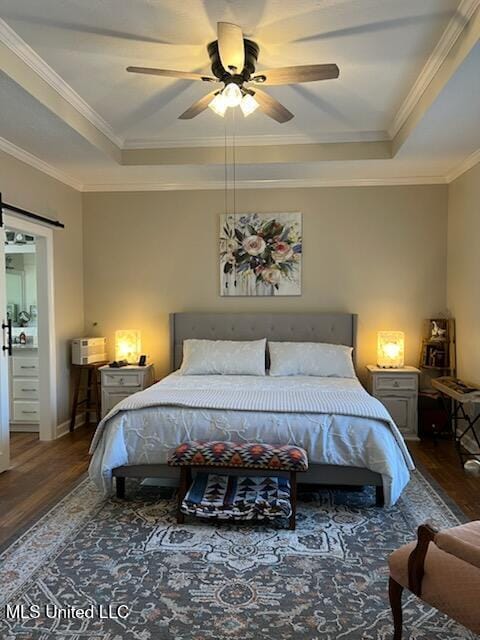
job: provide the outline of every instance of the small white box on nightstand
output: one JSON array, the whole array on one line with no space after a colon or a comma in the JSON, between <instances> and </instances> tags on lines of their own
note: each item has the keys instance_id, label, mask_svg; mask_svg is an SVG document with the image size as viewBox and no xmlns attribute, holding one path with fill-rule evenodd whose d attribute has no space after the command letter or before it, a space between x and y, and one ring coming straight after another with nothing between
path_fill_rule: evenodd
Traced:
<instances>
[{"instance_id":1,"label":"small white box on nightstand","mask_svg":"<svg viewBox=\"0 0 480 640\"><path fill-rule=\"evenodd\" d=\"M405 439L418 440L418 382L420 371L416 367L406 366L402 368L382 368L375 365L367 365L368 377L368 390L370 394L382 402L403 435Z\"/></svg>"}]
</instances>

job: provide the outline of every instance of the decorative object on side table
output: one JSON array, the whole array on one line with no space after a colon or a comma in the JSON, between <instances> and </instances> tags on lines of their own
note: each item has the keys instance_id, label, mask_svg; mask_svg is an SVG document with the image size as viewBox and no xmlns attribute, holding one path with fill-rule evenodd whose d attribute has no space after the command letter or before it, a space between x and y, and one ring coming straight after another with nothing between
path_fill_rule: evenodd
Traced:
<instances>
[{"instance_id":1,"label":"decorative object on side table","mask_svg":"<svg viewBox=\"0 0 480 640\"><path fill-rule=\"evenodd\" d=\"M130 365L119 368L112 368L107 365L100 368L101 378L102 417L104 417L118 402L139 391L141 391L152 385L154 381L154 368L151 363L145 366Z\"/></svg>"},{"instance_id":2,"label":"decorative object on side table","mask_svg":"<svg viewBox=\"0 0 480 640\"><path fill-rule=\"evenodd\" d=\"M382 402L389 412L400 430L406 439L418 440L418 422L417 413L419 369L410 366L394 369L387 369L373 365L367 365L368 377L368 392Z\"/></svg>"},{"instance_id":3,"label":"decorative object on side table","mask_svg":"<svg viewBox=\"0 0 480 640\"><path fill-rule=\"evenodd\" d=\"M99 363L105 363L107 360L107 354L106 337L85 337L83 338L74 338L71 343L72 357L72 364L77 365L85 365Z\"/></svg>"},{"instance_id":4,"label":"decorative object on side table","mask_svg":"<svg viewBox=\"0 0 480 640\"><path fill-rule=\"evenodd\" d=\"M400 331L380 331L377 335L377 365L381 368L402 368L404 365L404 348L405 344L404 333Z\"/></svg>"},{"instance_id":5,"label":"decorative object on side table","mask_svg":"<svg viewBox=\"0 0 480 640\"><path fill-rule=\"evenodd\" d=\"M419 366L423 369L428 369L439 372L439 375L455 375L456 367L455 340L455 319L437 318L425 320Z\"/></svg>"},{"instance_id":6,"label":"decorative object on side table","mask_svg":"<svg viewBox=\"0 0 480 640\"><path fill-rule=\"evenodd\" d=\"M130 364L137 364L140 357L142 348L141 345L141 334L140 330L134 329L129 329L127 330L124 329L115 331L115 360L118 361L126 360Z\"/></svg>"},{"instance_id":7,"label":"decorative object on side table","mask_svg":"<svg viewBox=\"0 0 480 640\"><path fill-rule=\"evenodd\" d=\"M260 296L301 295L302 229L301 213L277 213L267 214L249 213L247 214L222 214L221 219L220 244L220 296Z\"/></svg>"}]
</instances>

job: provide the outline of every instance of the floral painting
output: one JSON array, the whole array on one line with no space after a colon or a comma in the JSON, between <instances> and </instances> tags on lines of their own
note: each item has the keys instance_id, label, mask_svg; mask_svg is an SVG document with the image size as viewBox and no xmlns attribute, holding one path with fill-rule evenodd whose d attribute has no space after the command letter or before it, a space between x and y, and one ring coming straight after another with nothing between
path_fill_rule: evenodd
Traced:
<instances>
[{"instance_id":1,"label":"floral painting","mask_svg":"<svg viewBox=\"0 0 480 640\"><path fill-rule=\"evenodd\" d=\"M301 295L302 239L301 213L275 213L267 214L249 213L247 214L222 214L221 219L220 242L220 295L225 296L260 296Z\"/></svg>"}]
</instances>

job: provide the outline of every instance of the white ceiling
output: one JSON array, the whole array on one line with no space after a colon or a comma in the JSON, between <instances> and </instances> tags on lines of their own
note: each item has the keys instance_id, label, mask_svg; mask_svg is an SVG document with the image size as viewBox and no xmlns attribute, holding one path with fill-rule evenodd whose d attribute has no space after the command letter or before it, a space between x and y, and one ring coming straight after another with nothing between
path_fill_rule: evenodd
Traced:
<instances>
[{"instance_id":1,"label":"white ceiling","mask_svg":"<svg viewBox=\"0 0 480 640\"><path fill-rule=\"evenodd\" d=\"M341 70L340 79L293 86L265 88L297 116L282 126L258 112L246 119L237 114L235 125L237 142L263 144L328 141L386 140L396 116L444 31L457 19L459 0L255 0L99 0L0 0L0 17L71 87L104 122L114 138L127 148L208 145L220 144L224 137L225 121L208 110L191 121L178 121L177 116L210 89L204 83L129 74L124 71L127 64L208 72L206 44L215 38L216 21L227 20L241 25L245 35L257 41L261 48L257 69L300 64L337 62ZM269 164L242 167L238 173L240 181L307 181L362 179L441 179L480 147L480 45L476 45L395 157L387 160ZM106 185L218 185L224 179L222 166L121 166L93 146L6 75L0 74L0 136L90 188Z\"/></svg>"}]
</instances>

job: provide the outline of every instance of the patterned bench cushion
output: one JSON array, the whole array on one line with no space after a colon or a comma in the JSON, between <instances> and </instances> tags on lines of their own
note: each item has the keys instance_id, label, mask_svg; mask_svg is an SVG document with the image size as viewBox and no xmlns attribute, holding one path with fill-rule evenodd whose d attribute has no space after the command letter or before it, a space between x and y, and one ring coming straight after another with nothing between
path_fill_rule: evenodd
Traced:
<instances>
[{"instance_id":1,"label":"patterned bench cushion","mask_svg":"<svg viewBox=\"0 0 480 640\"><path fill-rule=\"evenodd\" d=\"M190 466L259 469L281 471L306 471L308 467L308 457L304 449L294 445L275 445L259 443L212 442L191 441L180 444L168 456L168 464L172 466Z\"/></svg>"}]
</instances>

